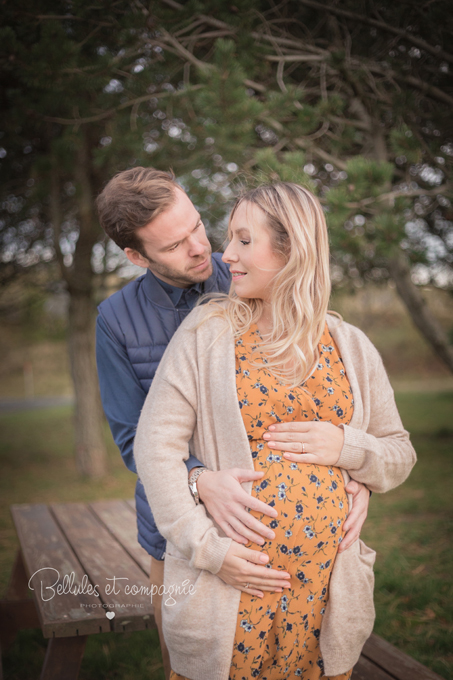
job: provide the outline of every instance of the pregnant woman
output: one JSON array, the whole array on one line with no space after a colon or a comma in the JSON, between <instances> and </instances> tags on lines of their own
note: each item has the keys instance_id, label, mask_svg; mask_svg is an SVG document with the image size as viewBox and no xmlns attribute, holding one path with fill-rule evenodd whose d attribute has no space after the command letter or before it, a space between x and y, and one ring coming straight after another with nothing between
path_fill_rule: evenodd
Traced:
<instances>
[{"instance_id":1,"label":"pregnant woman","mask_svg":"<svg viewBox=\"0 0 453 680\"><path fill-rule=\"evenodd\" d=\"M282 680L290 677L317 680L324 676L348 680L373 625L373 552L359 540L343 553L336 554L349 505L345 485L350 475L376 491L384 491L404 481L415 462L415 454L399 417L390 386L378 352L362 332L326 312L330 293L328 238L322 207L310 192L295 184L280 183L253 190L238 200L230 218L229 244L222 258L230 265L233 282L230 295L211 300L194 311L175 334L162 360L142 412L135 440L135 457L159 530L167 539L163 625L173 670L171 679L210 680ZM256 575L245 582L241 573L240 546L222 532L189 493L184 463L190 449L211 470L243 466L264 472L264 478L246 490L276 509L276 519L258 516L276 535L262 546L263 563L285 575L284 588L276 588L267 566L257 566ZM283 455L278 447L278 422L306 421L302 444L294 436L294 453Z\"/></svg>"}]
</instances>

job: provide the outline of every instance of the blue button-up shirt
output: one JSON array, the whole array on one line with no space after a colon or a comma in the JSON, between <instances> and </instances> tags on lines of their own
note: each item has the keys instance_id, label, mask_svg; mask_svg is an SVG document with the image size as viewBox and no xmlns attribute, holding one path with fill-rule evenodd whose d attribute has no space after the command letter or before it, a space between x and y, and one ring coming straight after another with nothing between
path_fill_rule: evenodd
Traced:
<instances>
[{"instance_id":1,"label":"blue button-up shirt","mask_svg":"<svg viewBox=\"0 0 453 680\"><path fill-rule=\"evenodd\" d=\"M126 465L132 472L137 473L133 452L134 438L139 416L146 397L146 393L139 381L124 347L118 344L100 314L97 319L96 338L98 371L104 410L109 421L114 440L122 452L122 456ZM154 278L170 298L176 309L192 309L204 291L204 283L197 283L187 288L180 288L166 283L153 274ZM195 458L191 456L186 463L189 472L193 467L203 465Z\"/></svg>"},{"instance_id":2,"label":"blue button-up shirt","mask_svg":"<svg viewBox=\"0 0 453 680\"><path fill-rule=\"evenodd\" d=\"M204 292L204 287L202 282L194 284L187 288L181 288L170 284L162 280L153 274L154 278L165 291L172 301L175 307L179 309L192 309L194 306L197 300Z\"/></svg>"}]
</instances>

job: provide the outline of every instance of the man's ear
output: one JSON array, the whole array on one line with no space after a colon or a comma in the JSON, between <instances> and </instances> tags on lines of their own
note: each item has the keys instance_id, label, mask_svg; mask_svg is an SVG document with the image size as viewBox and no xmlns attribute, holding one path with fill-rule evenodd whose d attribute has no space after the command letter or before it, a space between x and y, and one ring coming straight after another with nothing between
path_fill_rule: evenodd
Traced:
<instances>
[{"instance_id":1,"label":"man's ear","mask_svg":"<svg viewBox=\"0 0 453 680\"><path fill-rule=\"evenodd\" d=\"M142 255L137 251L128 247L124 248L124 252L129 261L133 264L140 267L145 268L149 268L149 261Z\"/></svg>"}]
</instances>

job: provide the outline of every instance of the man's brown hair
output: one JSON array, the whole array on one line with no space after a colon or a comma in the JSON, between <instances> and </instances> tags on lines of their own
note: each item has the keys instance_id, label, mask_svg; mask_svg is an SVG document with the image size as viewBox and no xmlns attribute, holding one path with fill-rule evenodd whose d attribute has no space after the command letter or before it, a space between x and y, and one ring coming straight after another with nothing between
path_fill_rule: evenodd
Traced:
<instances>
[{"instance_id":1,"label":"man's brown hair","mask_svg":"<svg viewBox=\"0 0 453 680\"><path fill-rule=\"evenodd\" d=\"M135 250L147 258L142 242L136 231L148 224L161 213L173 205L175 201L175 191L182 188L176 183L172 172L167 173L153 168L135 167L119 173L110 180L98 197L96 203L101 226L109 237L122 249L130 248Z\"/></svg>"}]
</instances>

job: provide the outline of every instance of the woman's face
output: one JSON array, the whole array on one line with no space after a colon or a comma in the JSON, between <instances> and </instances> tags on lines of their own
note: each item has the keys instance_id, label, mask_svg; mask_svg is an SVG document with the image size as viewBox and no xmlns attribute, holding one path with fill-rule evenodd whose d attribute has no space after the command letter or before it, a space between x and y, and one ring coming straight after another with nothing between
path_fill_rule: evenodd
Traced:
<instances>
[{"instance_id":1,"label":"woman's face","mask_svg":"<svg viewBox=\"0 0 453 680\"><path fill-rule=\"evenodd\" d=\"M221 259L229 265L236 294L242 298L258 298L264 300L269 300L273 280L286 263L281 254L275 252L272 246L271 232L268 226L265 213L255 204L243 201L236 210L230 225L229 236L230 242Z\"/></svg>"}]
</instances>

